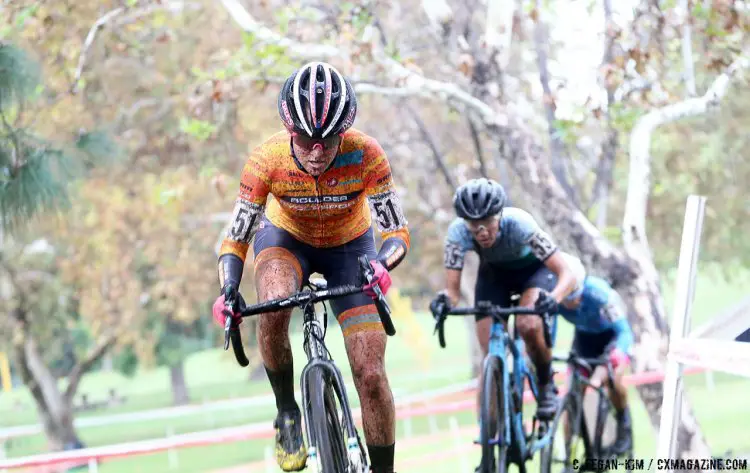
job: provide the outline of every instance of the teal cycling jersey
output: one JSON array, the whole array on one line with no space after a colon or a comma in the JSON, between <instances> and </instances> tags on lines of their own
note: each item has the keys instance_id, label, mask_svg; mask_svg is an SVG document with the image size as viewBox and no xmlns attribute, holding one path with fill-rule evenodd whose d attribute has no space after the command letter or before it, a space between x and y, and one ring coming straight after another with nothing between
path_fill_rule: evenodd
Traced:
<instances>
[{"instance_id":1,"label":"teal cycling jersey","mask_svg":"<svg viewBox=\"0 0 750 473\"><path fill-rule=\"evenodd\" d=\"M557 246L549 235L543 230L529 213L521 209L513 207L506 207L503 211L499 224L499 230L497 239L491 248L483 248L478 245L463 219L457 218L450 224L444 244L444 266L449 269L462 270L464 263L466 251L474 251L478 253L480 260L500 269L519 269L542 263L557 250Z\"/></svg>"},{"instance_id":2,"label":"teal cycling jersey","mask_svg":"<svg viewBox=\"0 0 750 473\"><path fill-rule=\"evenodd\" d=\"M561 305L558 313L575 326L576 330L584 333L595 334L606 332L615 332L615 345L625 353L629 355L633 342L633 335L627 319L627 309L625 303L616 291L604 280L595 276L587 276L584 283L584 287L579 307L574 310L568 309Z\"/></svg>"}]
</instances>

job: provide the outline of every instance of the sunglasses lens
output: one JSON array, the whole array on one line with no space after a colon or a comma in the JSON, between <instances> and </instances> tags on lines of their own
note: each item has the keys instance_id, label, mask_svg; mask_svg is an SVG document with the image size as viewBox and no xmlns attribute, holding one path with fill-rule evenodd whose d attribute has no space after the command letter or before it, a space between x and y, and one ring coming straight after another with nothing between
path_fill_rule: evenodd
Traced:
<instances>
[{"instance_id":1,"label":"sunglasses lens","mask_svg":"<svg viewBox=\"0 0 750 473\"><path fill-rule=\"evenodd\" d=\"M337 137L335 136L328 137L323 139L313 138L301 135L296 135L294 138L296 144L306 150L312 150L316 145L321 146L325 150L330 149L336 145Z\"/></svg>"}]
</instances>

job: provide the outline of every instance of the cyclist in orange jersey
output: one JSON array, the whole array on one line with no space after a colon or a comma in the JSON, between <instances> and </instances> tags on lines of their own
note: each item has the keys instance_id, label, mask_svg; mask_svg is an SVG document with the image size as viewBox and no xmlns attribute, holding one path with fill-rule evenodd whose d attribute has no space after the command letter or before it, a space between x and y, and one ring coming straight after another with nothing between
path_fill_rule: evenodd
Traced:
<instances>
[{"instance_id":1,"label":"cyclist in orange jersey","mask_svg":"<svg viewBox=\"0 0 750 473\"><path fill-rule=\"evenodd\" d=\"M322 274L331 286L360 283L358 256L367 255L375 271L373 284L363 293L332 301L332 306L342 330L356 388L360 397L365 438L373 473L393 473L395 442L395 407L384 365L386 336L373 301L372 285L378 285L385 295L391 283L389 274L405 257L410 245L409 232L385 152L375 139L351 127L357 112L356 96L350 82L331 65L323 62L312 62L303 66L286 80L278 99L278 109L286 130L275 134L253 150L243 170L231 225L221 247L218 265L221 293L214 305L214 319L222 325L226 285L239 286L246 256L253 237L255 284L259 302L290 295L298 291L313 271ZM293 361L288 332L291 310L261 315L258 321L258 341L265 368L275 396L278 413L275 421L277 462L284 471L299 471L305 467L307 456L300 425L301 413L294 396ZM372 211L383 240L380 250L376 252L372 222Z\"/></svg>"}]
</instances>

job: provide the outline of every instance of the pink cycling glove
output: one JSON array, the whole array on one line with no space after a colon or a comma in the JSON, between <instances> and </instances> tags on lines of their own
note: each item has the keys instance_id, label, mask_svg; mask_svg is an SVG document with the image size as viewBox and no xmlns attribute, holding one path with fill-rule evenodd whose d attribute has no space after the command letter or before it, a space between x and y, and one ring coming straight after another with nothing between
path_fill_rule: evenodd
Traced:
<instances>
[{"instance_id":1,"label":"pink cycling glove","mask_svg":"<svg viewBox=\"0 0 750 473\"><path fill-rule=\"evenodd\" d=\"M392 283L390 275L386 268L379 262L375 260L370 260L371 264L374 270L374 275L371 283L364 286L364 293L374 299L377 297L373 289L375 286L379 286L381 293L385 296Z\"/></svg>"},{"instance_id":2,"label":"pink cycling glove","mask_svg":"<svg viewBox=\"0 0 750 473\"><path fill-rule=\"evenodd\" d=\"M222 295L218 297L213 305L212 311L214 320L218 324L223 328L225 325L226 320L226 316L230 314L230 311L226 308L225 303L225 297L223 293ZM239 316L238 312L233 314L234 320L234 325L235 327L242 323L243 319Z\"/></svg>"}]
</instances>

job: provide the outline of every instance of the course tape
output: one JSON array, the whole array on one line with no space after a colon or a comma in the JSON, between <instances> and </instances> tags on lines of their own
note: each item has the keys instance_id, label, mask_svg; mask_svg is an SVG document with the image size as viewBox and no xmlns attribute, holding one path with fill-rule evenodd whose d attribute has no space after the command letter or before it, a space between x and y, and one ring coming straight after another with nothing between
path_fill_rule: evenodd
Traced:
<instances>
[{"instance_id":1,"label":"course tape","mask_svg":"<svg viewBox=\"0 0 750 473\"><path fill-rule=\"evenodd\" d=\"M225 428L176 435L169 437L61 452L55 452L0 460L0 470L46 466L53 465L70 467L88 463L92 458L98 461L129 456L142 455L182 448L206 446L273 437L274 431L268 422L260 422L244 426ZM466 399L429 405L429 398L410 399L408 404L419 403L420 407L405 406L403 401L398 403L396 418L400 419L473 410L476 406L475 396L477 383L466 383L463 390L457 389L443 390L443 392L463 393ZM646 372L626 376L624 382L631 386L661 382L664 376L662 372ZM699 366L684 369L683 374L688 374L703 371ZM534 395L527 389L524 395L524 403L531 402ZM362 413L356 408L353 416L359 421ZM561 381L566 378L565 373L560 373Z\"/></svg>"}]
</instances>

